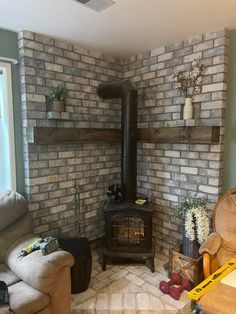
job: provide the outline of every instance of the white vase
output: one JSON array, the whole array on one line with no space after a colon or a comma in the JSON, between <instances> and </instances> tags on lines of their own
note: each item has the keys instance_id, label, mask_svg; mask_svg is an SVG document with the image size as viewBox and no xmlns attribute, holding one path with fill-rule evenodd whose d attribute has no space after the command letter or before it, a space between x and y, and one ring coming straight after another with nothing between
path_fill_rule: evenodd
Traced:
<instances>
[{"instance_id":1,"label":"white vase","mask_svg":"<svg viewBox=\"0 0 236 314\"><path fill-rule=\"evenodd\" d=\"M185 98L185 104L183 110L183 119L185 120L192 119L193 117L193 113L192 98L188 97L189 98Z\"/></svg>"}]
</instances>

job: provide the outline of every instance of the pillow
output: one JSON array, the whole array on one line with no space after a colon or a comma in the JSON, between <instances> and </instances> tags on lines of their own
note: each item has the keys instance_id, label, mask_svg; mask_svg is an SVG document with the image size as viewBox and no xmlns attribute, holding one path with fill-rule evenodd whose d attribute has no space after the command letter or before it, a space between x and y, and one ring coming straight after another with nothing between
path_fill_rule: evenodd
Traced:
<instances>
[{"instance_id":1,"label":"pillow","mask_svg":"<svg viewBox=\"0 0 236 314\"><path fill-rule=\"evenodd\" d=\"M0 223L0 231L1 231L13 223L26 213L28 210L28 206L26 201L24 197L23 196L16 192L11 190L6 190L8 191L4 191L0 192L0 218L1 216Z\"/></svg>"}]
</instances>

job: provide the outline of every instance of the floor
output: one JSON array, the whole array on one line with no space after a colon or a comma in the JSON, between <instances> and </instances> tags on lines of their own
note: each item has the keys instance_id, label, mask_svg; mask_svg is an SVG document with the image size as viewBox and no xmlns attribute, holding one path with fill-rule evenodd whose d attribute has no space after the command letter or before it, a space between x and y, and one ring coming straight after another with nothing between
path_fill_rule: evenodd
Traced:
<instances>
[{"instance_id":1,"label":"floor","mask_svg":"<svg viewBox=\"0 0 236 314\"><path fill-rule=\"evenodd\" d=\"M157 255L155 259L155 264L156 272L152 274L147 267L141 264L124 265L108 265L106 271L101 270L99 253L93 250L93 264L92 277L89 288L86 292L72 295L72 310L71 314L155 314L184 314L190 312L191 302L188 298L186 292L182 293L180 300L176 301L168 295L164 295L158 288L160 280L167 280L167 274L164 266L168 261L162 256Z\"/></svg>"}]
</instances>

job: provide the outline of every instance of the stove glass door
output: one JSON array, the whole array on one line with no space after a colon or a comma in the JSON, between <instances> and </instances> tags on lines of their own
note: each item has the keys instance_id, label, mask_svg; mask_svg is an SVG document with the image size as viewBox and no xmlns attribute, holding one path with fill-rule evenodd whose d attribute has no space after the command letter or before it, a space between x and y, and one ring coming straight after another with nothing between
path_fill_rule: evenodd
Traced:
<instances>
[{"instance_id":1,"label":"stove glass door","mask_svg":"<svg viewBox=\"0 0 236 314\"><path fill-rule=\"evenodd\" d=\"M144 221L141 217L135 216L118 216L113 218L112 223L112 240L115 241L117 247L140 247L143 241L145 241L145 226Z\"/></svg>"}]
</instances>

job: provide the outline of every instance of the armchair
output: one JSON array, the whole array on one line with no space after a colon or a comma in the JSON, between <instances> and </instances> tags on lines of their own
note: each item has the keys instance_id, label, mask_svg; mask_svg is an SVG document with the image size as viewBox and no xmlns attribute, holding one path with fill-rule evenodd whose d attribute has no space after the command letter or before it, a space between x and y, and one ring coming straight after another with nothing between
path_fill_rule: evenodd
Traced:
<instances>
[{"instance_id":1,"label":"armchair","mask_svg":"<svg viewBox=\"0 0 236 314\"><path fill-rule=\"evenodd\" d=\"M42 255L40 251L36 251L25 257L19 257L22 248L33 242L37 237L33 233L33 225L25 199L18 193L11 191L0 192L0 280L4 280L8 286L10 298L10 309L17 314L32 314L36 313L45 314L70 314L70 294L71 290L70 279L70 269L74 261L72 255L64 251L60 250L45 256ZM8 306L0 306L0 314L8 313Z\"/></svg>"},{"instance_id":2,"label":"armchair","mask_svg":"<svg viewBox=\"0 0 236 314\"><path fill-rule=\"evenodd\" d=\"M200 247L199 251L203 256L203 264L204 276L205 278L214 272L232 258L236 258L236 188L233 188L225 193L219 200L216 204L214 208L213 215L213 227L214 231L206 240Z\"/></svg>"}]
</instances>

